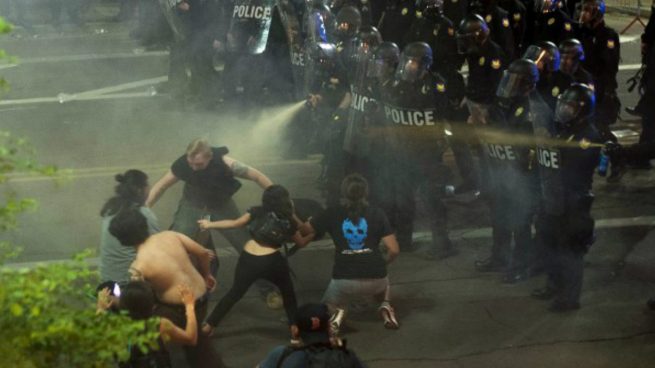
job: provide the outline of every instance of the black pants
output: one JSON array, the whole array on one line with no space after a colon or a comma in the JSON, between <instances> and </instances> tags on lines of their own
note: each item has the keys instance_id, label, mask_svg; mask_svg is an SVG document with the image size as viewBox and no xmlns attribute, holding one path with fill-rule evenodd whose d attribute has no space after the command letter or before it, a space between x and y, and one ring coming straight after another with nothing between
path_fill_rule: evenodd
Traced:
<instances>
[{"instance_id":1,"label":"black pants","mask_svg":"<svg viewBox=\"0 0 655 368\"><path fill-rule=\"evenodd\" d=\"M279 288L282 297L285 310L290 324L294 323L294 318L297 307L297 301L290 274L290 270L287 261L279 251L272 254L264 256L256 256L244 251L239 258L235 272L234 282L231 288L214 309L207 320L208 325L215 326L221 321L230 310L245 294L253 283L259 279L264 279L269 281Z\"/></svg>"},{"instance_id":2,"label":"black pants","mask_svg":"<svg viewBox=\"0 0 655 368\"><path fill-rule=\"evenodd\" d=\"M570 229L570 216L541 214L538 219L539 223L538 240L543 243L546 270L548 277L547 286L555 291L555 301L565 303L577 303L580 299L583 281L584 256L586 252L585 243L575 240L575 229Z\"/></svg>"},{"instance_id":3,"label":"black pants","mask_svg":"<svg viewBox=\"0 0 655 368\"><path fill-rule=\"evenodd\" d=\"M197 344L193 346L167 345L169 352L173 367L205 368L215 368L226 367L220 356L213 346L211 339L200 331L200 326L207 312L207 304L208 298L205 296L197 301L195 308L197 324L199 330ZM172 323L181 328L186 328L186 316L185 307L181 305L158 304L155 312L157 316L169 319Z\"/></svg>"}]
</instances>

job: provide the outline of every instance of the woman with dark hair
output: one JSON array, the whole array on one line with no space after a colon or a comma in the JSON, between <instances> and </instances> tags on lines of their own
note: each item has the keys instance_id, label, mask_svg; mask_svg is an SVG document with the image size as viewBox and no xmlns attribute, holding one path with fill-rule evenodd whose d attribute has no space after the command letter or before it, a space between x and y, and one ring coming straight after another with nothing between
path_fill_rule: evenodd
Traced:
<instances>
[{"instance_id":1,"label":"woman with dark hair","mask_svg":"<svg viewBox=\"0 0 655 368\"><path fill-rule=\"evenodd\" d=\"M264 279L269 281L279 288L289 323L293 325L297 303L289 268L286 258L280 253L280 249L286 242L294 242L298 247L303 247L310 241L309 237L303 238L298 231L298 224L294 216L294 208L288 192L285 188L279 185L272 185L264 190L262 198L262 205L248 210L246 214L237 219L211 222L207 220L198 220L201 229L229 229L247 226L250 232L252 239L247 242L238 260L235 272L234 283L229 291L220 301L211 313L203 327L204 332L210 334L229 311L243 296L254 282L259 279Z\"/></svg>"},{"instance_id":2,"label":"woman with dark hair","mask_svg":"<svg viewBox=\"0 0 655 368\"><path fill-rule=\"evenodd\" d=\"M390 287L387 275L387 265L395 259L399 252L399 246L388 219L382 210L368 205L368 184L365 178L358 174L351 174L344 178L341 185L341 205L330 207L303 226L303 233L329 233L335 245L335 257L332 279L323 297L323 303L327 304L333 314L332 323L333 333L338 333L339 326L345 315L345 309L350 300L374 297L380 304L379 311L384 320L384 327L394 329L400 327L390 304ZM386 251L386 258L380 248L380 241L384 244Z\"/></svg>"},{"instance_id":3,"label":"woman with dark hair","mask_svg":"<svg viewBox=\"0 0 655 368\"><path fill-rule=\"evenodd\" d=\"M128 270L136 255L136 248L122 246L118 240L109 231L109 225L116 214L123 209L136 208L146 217L150 235L159 232L157 219L153 212L144 204L149 192L148 176L140 170L129 170L124 173L115 175L115 179L118 183L115 188L115 195L106 202L99 213L102 217L100 251L100 270L101 282L112 281L120 283L126 283L131 279Z\"/></svg>"}]
</instances>

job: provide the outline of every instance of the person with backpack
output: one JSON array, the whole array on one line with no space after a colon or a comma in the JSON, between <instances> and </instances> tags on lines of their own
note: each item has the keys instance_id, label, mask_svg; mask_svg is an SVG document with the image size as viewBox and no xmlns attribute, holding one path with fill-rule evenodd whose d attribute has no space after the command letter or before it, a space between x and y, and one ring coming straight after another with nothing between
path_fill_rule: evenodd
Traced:
<instances>
[{"instance_id":1,"label":"person with backpack","mask_svg":"<svg viewBox=\"0 0 655 368\"><path fill-rule=\"evenodd\" d=\"M354 352L347 348L345 342L331 337L330 313L326 304L307 304L299 307L296 316L296 325L291 329L295 339L301 342L287 346L281 345L273 349L264 360L256 367L261 368L356 368L365 367Z\"/></svg>"},{"instance_id":2,"label":"person with backpack","mask_svg":"<svg viewBox=\"0 0 655 368\"><path fill-rule=\"evenodd\" d=\"M294 217L294 208L288 192L282 185L272 185L264 190L262 198L262 205L249 209L247 213L237 219L211 222L207 220L198 220L200 229L230 229L248 227L251 237L246 243L237 263L233 285L226 295L220 300L207 319L202 329L207 334L211 334L213 330L229 311L244 295L253 283L259 279L264 279L269 281L279 288L289 323L293 324L297 303L289 268L286 258L281 254L280 249L288 242L293 242L300 247L304 247L310 240L310 236L302 237L298 229L298 222Z\"/></svg>"}]
</instances>

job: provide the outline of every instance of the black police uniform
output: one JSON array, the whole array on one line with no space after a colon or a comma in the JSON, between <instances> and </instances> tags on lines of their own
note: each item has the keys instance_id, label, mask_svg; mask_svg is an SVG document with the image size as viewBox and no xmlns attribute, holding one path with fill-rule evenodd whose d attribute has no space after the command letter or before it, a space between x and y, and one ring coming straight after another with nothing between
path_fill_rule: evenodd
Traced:
<instances>
[{"instance_id":1,"label":"black police uniform","mask_svg":"<svg viewBox=\"0 0 655 368\"><path fill-rule=\"evenodd\" d=\"M617 141L608 126L615 123L619 113L621 105L616 92L618 86L617 77L620 60L620 43L619 36L613 29L606 26L602 21L595 29L582 28L580 40L583 46L585 54L585 59L582 64L584 68L590 72L594 79L594 87L596 98L596 113L594 122L604 140Z\"/></svg>"},{"instance_id":2,"label":"black police uniform","mask_svg":"<svg viewBox=\"0 0 655 368\"><path fill-rule=\"evenodd\" d=\"M537 157L541 186L540 212L537 221L537 239L545 254L546 269L548 274L548 287L534 295L538 297L556 297L552 306L557 311L578 308L583 278L584 255L594 240L594 222L590 213L593 197L591 192L593 176L599 157L599 149L586 147L585 142L600 142L600 136L593 125L587 124L574 129L561 127L552 120L540 119L535 121L534 129L537 140ZM540 136L547 139L556 138L569 144L555 145L539 141Z\"/></svg>"},{"instance_id":3,"label":"black police uniform","mask_svg":"<svg viewBox=\"0 0 655 368\"><path fill-rule=\"evenodd\" d=\"M558 45L566 39L575 38L575 23L565 12L559 9L545 13L535 13L535 20L534 33L531 40L531 43L535 43L539 41L550 41Z\"/></svg>"},{"instance_id":4,"label":"black police uniform","mask_svg":"<svg viewBox=\"0 0 655 368\"><path fill-rule=\"evenodd\" d=\"M385 42L392 42L397 44L402 50L404 47L404 37L411 26L414 20L416 12L415 0L387 0L385 8L379 24L379 29Z\"/></svg>"},{"instance_id":5,"label":"black police uniform","mask_svg":"<svg viewBox=\"0 0 655 368\"><path fill-rule=\"evenodd\" d=\"M537 90L541 96L550 108L552 110L554 110L559 96L574 82L573 77L558 70L547 74L541 74L537 86Z\"/></svg>"},{"instance_id":6,"label":"black police uniform","mask_svg":"<svg viewBox=\"0 0 655 368\"><path fill-rule=\"evenodd\" d=\"M460 24L462 20L468 12L468 0L444 0L443 7L443 12L446 17L452 21L456 26Z\"/></svg>"},{"instance_id":7,"label":"black police uniform","mask_svg":"<svg viewBox=\"0 0 655 368\"><path fill-rule=\"evenodd\" d=\"M513 34L514 48L517 57L524 51L525 47L524 40L525 38L527 23L526 24L527 10L524 4L519 0L499 0L498 5L508 13L510 28Z\"/></svg>"},{"instance_id":8,"label":"black police uniform","mask_svg":"<svg viewBox=\"0 0 655 368\"><path fill-rule=\"evenodd\" d=\"M655 142L655 112L653 106L655 106L655 8L653 6L650 18L644 33L641 38L642 42L647 46L643 58L643 62L645 69L640 82L640 86L642 91L642 95L635 109L642 115L642 131L640 137L640 143Z\"/></svg>"},{"instance_id":9,"label":"black police uniform","mask_svg":"<svg viewBox=\"0 0 655 368\"><path fill-rule=\"evenodd\" d=\"M518 49L516 49L513 32L510 21L510 16L508 12L498 6L494 5L481 11L481 16L489 26L491 38L494 42L500 46L509 61L513 60L516 58L520 57Z\"/></svg>"},{"instance_id":10,"label":"black police uniform","mask_svg":"<svg viewBox=\"0 0 655 368\"><path fill-rule=\"evenodd\" d=\"M531 225L536 203L535 190L538 186L538 173L532 162L531 149L529 145L515 145L506 143L503 136L496 138L492 135L487 139L485 134L479 133L485 153L490 181L488 188L491 195L492 236L493 242L489 263L501 267L507 267L508 277L517 277L522 271L524 276L532 255L532 242ZM489 128L496 132L507 134L507 136L519 135L524 136L532 136L532 119L548 109L538 94L533 92L530 96L523 97L506 106L498 102L490 107ZM514 239L514 246L512 249L512 239Z\"/></svg>"},{"instance_id":11,"label":"black police uniform","mask_svg":"<svg viewBox=\"0 0 655 368\"><path fill-rule=\"evenodd\" d=\"M505 54L499 45L489 39L481 46L478 53L466 56L469 72L468 80L466 90L466 98L476 103L490 105L493 101L497 87L508 64L508 60Z\"/></svg>"},{"instance_id":12,"label":"black police uniform","mask_svg":"<svg viewBox=\"0 0 655 368\"><path fill-rule=\"evenodd\" d=\"M446 207L442 200L445 186L448 178L448 171L442 161L443 153L447 147L442 120L448 106L445 81L437 75L428 73L423 79L413 83L402 81L397 79L382 91L383 112L387 126L393 131L392 151L394 156L388 164L392 166L394 175L395 202L392 223L395 227L401 250L412 250L412 235L415 212L415 196L418 190L427 207L432 237L432 252L446 256L453 251L447 232L447 214Z\"/></svg>"},{"instance_id":13,"label":"black police uniform","mask_svg":"<svg viewBox=\"0 0 655 368\"><path fill-rule=\"evenodd\" d=\"M572 76L575 83L580 83L588 85L593 89L594 88L594 80L592 75L585 69L580 64Z\"/></svg>"}]
</instances>

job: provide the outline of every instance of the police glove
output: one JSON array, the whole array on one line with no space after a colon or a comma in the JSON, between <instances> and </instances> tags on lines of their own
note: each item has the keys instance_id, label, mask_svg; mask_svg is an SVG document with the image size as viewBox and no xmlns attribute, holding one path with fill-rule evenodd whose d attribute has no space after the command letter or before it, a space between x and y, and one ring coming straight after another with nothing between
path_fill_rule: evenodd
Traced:
<instances>
[{"instance_id":1,"label":"police glove","mask_svg":"<svg viewBox=\"0 0 655 368\"><path fill-rule=\"evenodd\" d=\"M608 156L613 160L620 159L623 155L624 157L625 150L623 146L621 144L609 141L608 140L603 148L603 153Z\"/></svg>"}]
</instances>

